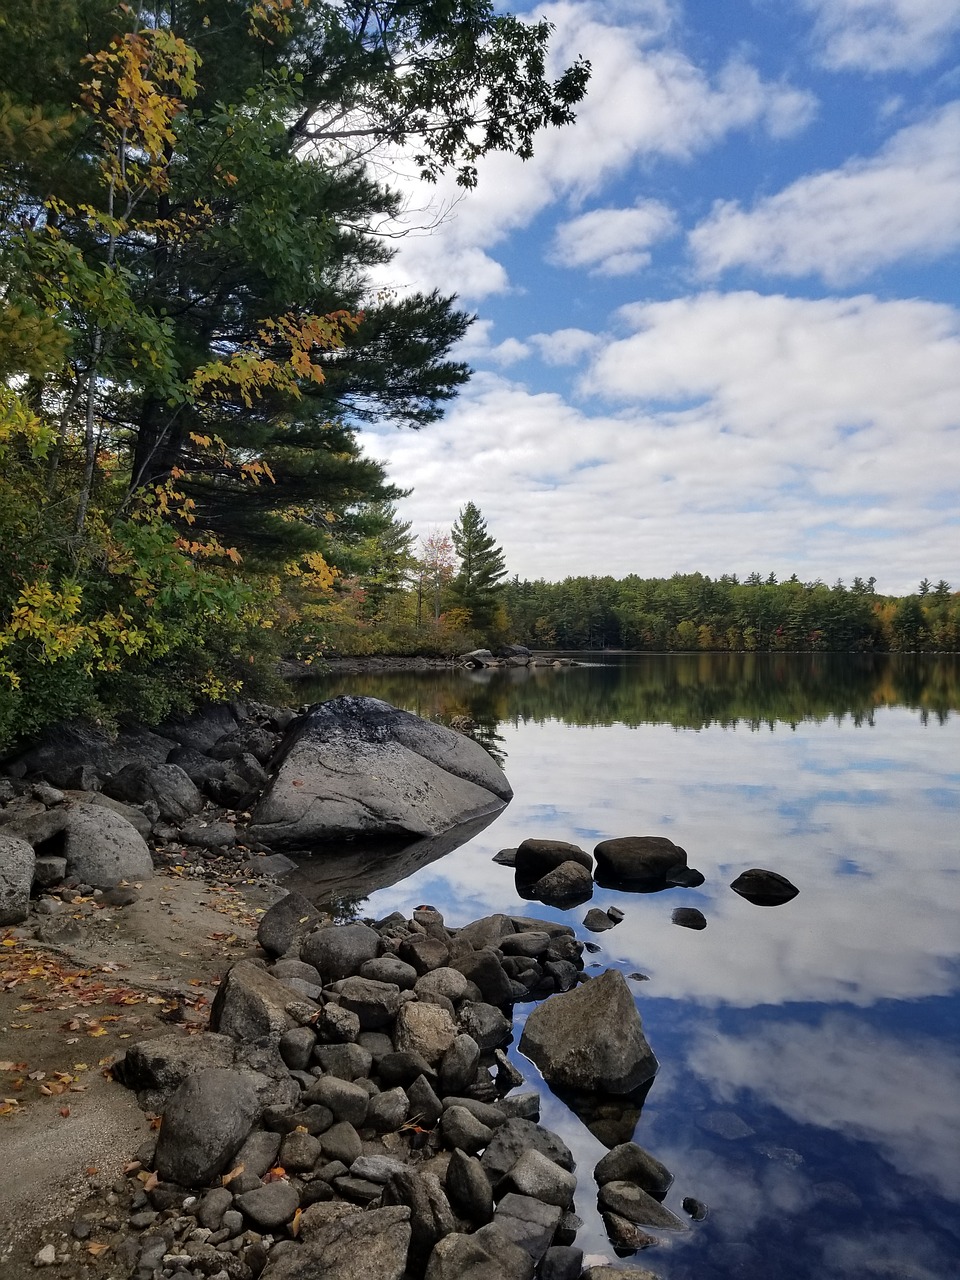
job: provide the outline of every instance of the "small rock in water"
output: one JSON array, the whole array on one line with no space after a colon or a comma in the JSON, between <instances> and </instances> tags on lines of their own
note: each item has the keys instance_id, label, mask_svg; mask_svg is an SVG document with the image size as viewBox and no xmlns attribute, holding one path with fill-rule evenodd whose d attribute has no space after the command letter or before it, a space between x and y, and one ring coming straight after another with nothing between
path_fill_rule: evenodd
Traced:
<instances>
[{"instance_id":1,"label":"small rock in water","mask_svg":"<svg viewBox=\"0 0 960 1280\"><path fill-rule=\"evenodd\" d=\"M650 980L649 975L643 973L638 971L636 971L629 974L628 977L633 980L640 981L646 981Z\"/></svg>"},{"instance_id":2,"label":"small rock in water","mask_svg":"<svg viewBox=\"0 0 960 1280\"><path fill-rule=\"evenodd\" d=\"M708 1209L704 1203L693 1197L685 1197L682 1201L682 1208L688 1215L696 1221L701 1221L707 1217Z\"/></svg>"},{"instance_id":3,"label":"small rock in water","mask_svg":"<svg viewBox=\"0 0 960 1280\"><path fill-rule=\"evenodd\" d=\"M695 888L702 886L705 882L705 877L699 870L689 867L682 863L678 863L666 873L665 880L668 886Z\"/></svg>"},{"instance_id":4,"label":"small rock in water","mask_svg":"<svg viewBox=\"0 0 960 1280\"><path fill-rule=\"evenodd\" d=\"M620 923L625 917L625 913L619 908L615 906L612 906L607 909L606 913L610 920L615 924Z\"/></svg>"},{"instance_id":5,"label":"small rock in water","mask_svg":"<svg viewBox=\"0 0 960 1280\"><path fill-rule=\"evenodd\" d=\"M511 867L516 867L517 853L517 848L509 848L501 850L493 857L492 861L500 865Z\"/></svg>"},{"instance_id":6,"label":"small rock in water","mask_svg":"<svg viewBox=\"0 0 960 1280\"><path fill-rule=\"evenodd\" d=\"M789 901L798 895L799 891L787 878L776 872L757 868L753 868L744 872L733 881L730 887L741 896L755 905L779 905Z\"/></svg>"},{"instance_id":7,"label":"small rock in water","mask_svg":"<svg viewBox=\"0 0 960 1280\"><path fill-rule=\"evenodd\" d=\"M616 922L610 919L609 915L604 911L599 908L591 908L586 914L583 921L585 927L593 932L600 932L613 928Z\"/></svg>"},{"instance_id":8,"label":"small rock in water","mask_svg":"<svg viewBox=\"0 0 960 1280\"><path fill-rule=\"evenodd\" d=\"M683 907L674 909L672 913L672 922L676 925L695 930L702 930L706 928L707 922L702 912L695 908Z\"/></svg>"}]
</instances>

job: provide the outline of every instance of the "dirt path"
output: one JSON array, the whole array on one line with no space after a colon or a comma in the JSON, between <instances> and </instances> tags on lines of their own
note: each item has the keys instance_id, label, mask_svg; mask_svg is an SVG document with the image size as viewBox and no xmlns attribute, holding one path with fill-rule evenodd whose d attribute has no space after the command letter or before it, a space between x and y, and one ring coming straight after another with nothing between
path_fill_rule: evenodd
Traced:
<instances>
[{"instance_id":1,"label":"dirt path","mask_svg":"<svg viewBox=\"0 0 960 1280\"><path fill-rule=\"evenodd\" d=\"M195 878L169 868L138 888L135 901L125 906L98 906L80 899L63 914L38 921L46 941L37 941L34 918L25 926L0 931L0 1275L5 1280L24 1280L41 1274L34 1261L42 1245L54 1242L57 1254L70 1260L48 1268L54 1277L126 1277L112 1253L110 1222L126 1167L150 1133L150 1120L138 1109L135 1096L111 1078L110 1067L132 1043L176 1030L186 1035L204 1026L220 974L235 960L254 953L258 914L284 892L270 885Z\"/></svg>"}]
</instances>

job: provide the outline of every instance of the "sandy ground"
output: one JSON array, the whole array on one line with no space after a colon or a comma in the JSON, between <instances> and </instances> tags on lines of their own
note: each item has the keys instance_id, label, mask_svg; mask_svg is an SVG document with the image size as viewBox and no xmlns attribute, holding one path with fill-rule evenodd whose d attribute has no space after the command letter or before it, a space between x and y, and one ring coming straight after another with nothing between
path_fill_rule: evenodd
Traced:
<instances>
[{"instance_id":1,"label":"sandy ground","mask_svg":"<svg viewBox=\"0 0 960 1280\"><path fill-rule=\"evenodd\" d=\"M113 1080L109 1069L130 1044L178 1029L182 1035L206 1025L208 1009L221 974L237 959L256 953L255 936L258 914L283 892L269 885L202 881L168 870L139 887L137 901L121 908L78 903L45 927L50 943L37 941L32 920L22 927L0 930L0 1278L22 1280L42 1274L125 1280L123 1268L111 1259L111 1207L118 1203L112 1187L150 1133L150 1119L139 1110L134 1095ZM33 1261L41 1245L51 1242L71 1261L40 1271ZM88 1240L76 1240L70 1232L78 1218L88 1218L96 1226Z\"/></svg>"}]
</instances>

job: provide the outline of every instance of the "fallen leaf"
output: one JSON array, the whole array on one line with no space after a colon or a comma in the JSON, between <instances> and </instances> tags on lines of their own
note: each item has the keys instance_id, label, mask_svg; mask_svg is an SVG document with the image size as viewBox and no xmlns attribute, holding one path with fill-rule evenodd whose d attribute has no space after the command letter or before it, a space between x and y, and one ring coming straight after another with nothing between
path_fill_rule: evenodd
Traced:
<instances>
[{"instance_id":1,"label":"fallen leaf","mask_svg":"<svg viewBox=\"0 0 960 1280\"><path fill-rule=\"evenodd\" d=\"M105 1242L91 1242L86 1247L88 1253L95 1258L100 1256L111 1248L110 1244Z\"/></svg>"},{"instance_id":2,"label":"fallen leaf","mask_svg":"<svg viewBox=\"0 0 960 1280\"><path fill-rule=\"evenodd\" d=\"M289 1229L292 1236L295 1238L300 1234L302 1211L298 1206L289 1225Z\"/></svg>"},{"instance_id":3,"label":"fallen leaf","mask_svg":"<svg viewBox=\"0 0 960 1280\"><path fill-rule=\"evenodd\" d=\"M240 1175L244 1170L244 1164L239 1164L221 1177L221 1182L224 1187L228 1185L232 1180Z\"/></svg>"}]
</instances>

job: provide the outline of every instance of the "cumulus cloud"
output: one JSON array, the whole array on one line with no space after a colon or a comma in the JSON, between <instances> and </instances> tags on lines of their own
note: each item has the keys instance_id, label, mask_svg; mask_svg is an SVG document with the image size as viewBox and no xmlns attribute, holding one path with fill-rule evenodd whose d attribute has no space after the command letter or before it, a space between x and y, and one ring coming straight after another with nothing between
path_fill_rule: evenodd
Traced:
<instances>
[{"instance_id":1,"label":"cumulus cloud","mask_svg":"<svg viewBox=\"0 0 960 1280\"><path fill-rule=\"evenodd\" d=\"M960 470L960 316L949 306L917 301L882 302L872 298L810 300L747 293L705 294L625 308L615 337L576 330L526 340L541 352L588 359L576 398L533 390L498 374L479 374L441 422L421 433L367 432L367 451L385 460L397 485L415 488L402 511L418 528L449 527L466 499L477 502L506 550L510 571L529 577L686 570L720 573L743 568L744 547L763 547L768 566L810 578L877 574L885 591L911 590L924 575L956 582L956 477Z\"/></svg>"},{"instance_id":2,"label":"cumulus cloud","mask_svg":"<svg viewBox=\"0 0 960 1280\"><path fill-rule=\"evenodd\" d=\"M508 274L491 252L512 233L528 225L545 209L561 200L582 201L598 191L606 181L628 174L638 163L661 156L683 163L719 143L733 131L757 128L779 138L803 129L817 108L813 95L784 83L763 79L754 66L737 56L712 76L672 42L666 4L641 6L639 21L632 4L620 22L615 9L563 0L543 12L555 26L551 53L556 68L582 55L591 59L593 74L586 100L579 106L575 126L541 133L533 160L523 162L512 156L493 155L479 161L479 187L465 195L448 175L431 192L432 204L424 209L424 188L413 176L403 177L403 159L393 161L393 180L407 196L410 213L400 220L399 230L436 223L429 235L410 234L399 241L399 255L383 274L383 283L432 287L440 279L446 287L474 300L509 290Z\"/></svg>"},{"instance_id":3,"label":"cumulus cloud","mask_svg":"<svg viewBox=\"0 0 960 1280\"><path fill-rule=\"evenodd\" d=\"M509 366L528 357L530 353L530 347L516 339L511 337L506 339L492 348L489 353L492 360L502 366Z\"/></svg>"},{"instance_id":4,"label":"cumulus cloud","mask_svg":"<svg viewBox=\"0 0 960 1280\"><path fill-rule=\"evenodd\" d=\"M902 69L917 71L932 65L943 57L951 37L960 31L960 10L954 0L802 0L804 8L815 15L815 36L819 43L823 64L835 70L859 69L874 72L885 72Z\"/></svg>"},{"instance_id":5,"label":"cumulus cloud","mask_svg":"<svg viewBox=\"0 0 960 1280\"><path fill-rule=\"evenodd\" d=\"M573 327L556 330L550 333L543 333L532 335L529 341L537 350L544 363L554 366L559 366L576 364L600 345L602 340L599 336L582 329Z\"/></svg>"},{"instance_id":6,"label":"cumulus cloud","mask_svg":"<svg viewBox=\"0 0 960 1280\"><path fill-rule=\"evenodd\" d=\"M769 1024L753 1033L734 1037L715 1032L699 1037L689 1056L691 1067L710 1080L718 1097L732 1101L740 1090L748 1090L799 1122L840 1131L847 1137L876 1144L901 1174L920 1177L938 1193L952 1200L960 1199L960 1115L956 1103L960 1088L960 1068L955 1055L936 1042L913 1036L908 1040L875 1030L865 1021L849 1014L830 1013L817 1025L789 1022Z\"/></svg>"},{"instance_id":7,"label":"cumulus cloud","mask_svg":"<svg viewBox=\"0 0 960 1280\"><path fill-rule=\"evenodd\" d=\"M647 265L650 260L649 246L673 232L677 223L670 208L657 200L640 200L631 208L600 208L581 215L558 226L548 256L554 264L573 268L586 267L601 275L629 275Z\"/></svg>"},{"instance_id":8,"label":"cumulus cloud","mask_svg":"<svg viewBox=\"0 0 960 1280\"><path fill-rule=\"evenodd\" d=\"M866 463L871 471L852 486L858 492L880 480L887 463L884 449L916 448L927 433L943 432L946 445L960 417L960 317L950 306L914 300L884 302L872 297L806 299L744 291L725 294L710 292L663 302L631 304L620 311L621 319L634 333L605 345L583 380L584 391L627 402L672 401L679 407L696 400L698 407L678 416L674 426L707 415L717 427L757 440L789 442L796 463L830 471L836 459L819 453L841 439L850 457L872 451L874 462L858 456L857 468ZM895 484L929 483L927 463L897 474ZM832 492L843 492L847 485L830 481Z\"/></svg>"},{"instance_id":9,"label":"cumulus cloud","mask_svg":"<svg viewBox=\"0 0 960 1280\"><path fill-rule=\"evenodd\" d=\"M689 242L701 274L712 277L733 266L746 266L771 274L791 276L819 275L830 284L842 284L902 259L932 259L960 247L960 102L953 102L925 121L900 130L873 159L854 159L837 169L803 177L775 195L761 200L748 210L735 201L718 201L711 214L690 233Z\"/></svg>"}]
</instances>

